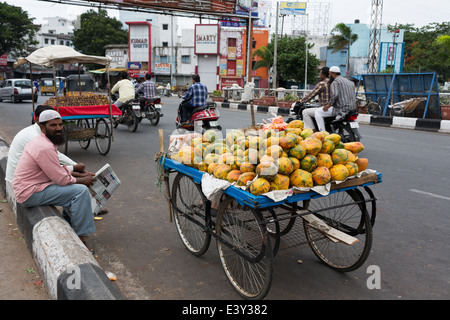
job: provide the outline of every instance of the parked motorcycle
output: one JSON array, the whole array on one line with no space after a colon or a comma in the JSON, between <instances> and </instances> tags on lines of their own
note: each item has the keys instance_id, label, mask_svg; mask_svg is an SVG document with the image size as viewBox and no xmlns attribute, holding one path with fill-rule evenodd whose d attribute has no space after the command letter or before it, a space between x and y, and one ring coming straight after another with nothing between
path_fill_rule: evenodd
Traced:
<instances>
[{"instance_id":1,"label":"parked motorcycle","mask_svg":"<svg viewBox=\"0 0 450 320\"><path fill-rule=\"evenodd\" d=\"M162 111L162 106L161 99L159 96L155 96L155 97L148 99L145 100L142 107L139 101L139 100L134 103L135 104L139 106L140 113L139 116L138 121L141 122L143 118L144 119L148 119L152 125L156 126L159 122L161 117L163 116Z\"/></svg>"},{"instance_id":2,"label":"parked motorcycle","mask_svg":"<svg viewBox=\"0 0 450 320\"><path fill-rule=\"evenodd\" d=\"M325 122L325 129L330 133L336 133L340 135L342 142L351 142L358 141L362 138L358 130L359 125L356 121L358 114L355 109L348 112L342 117L338 119L335 117L328 117L324 118ZM302 111L307 108L316 107L319 105L315 104L303 104L299 102L296 102L292 104L290 111L290 116L286 122L287 123L297 119L299 120L303 120ZM317 129L317 124L315 118L313 118L314 124Z\"/></svg>"},{"instance_id":3,"label":"parked motorcycle","mask_svg":"<svg viewBox=\"0 0 450 320\"><path fill-rule=\"evenodd\" d=\"M194 130L196 126L201 126L201 131L203 132L207 130L212 129L221 131L222 129L218 122L220 115L213 102L209 102L204 106L197 107L190 111L190 119L189 124L185 125L181 124L181 107L185 100L180 103L178 110L176 121L176 128L178 129L182 128L190 131Z\"/></svg>"},{"instance_id":4,"label":"parked motorcycle","mask_svg":"<svg viewBox=\"0 0 450 320\"><path fill-rule=\"evenodd\" d=\"M113 125L115 129L119 124L127 126L128 130L131 132L135 132L138 128L140 113L140 106L135 104L134 103L135 99L130 99L121 107L122 115L118 117L113 118ZM115 102L117 100L117 96L112 94L112 98Z\"/></svg>"}]
</instances>

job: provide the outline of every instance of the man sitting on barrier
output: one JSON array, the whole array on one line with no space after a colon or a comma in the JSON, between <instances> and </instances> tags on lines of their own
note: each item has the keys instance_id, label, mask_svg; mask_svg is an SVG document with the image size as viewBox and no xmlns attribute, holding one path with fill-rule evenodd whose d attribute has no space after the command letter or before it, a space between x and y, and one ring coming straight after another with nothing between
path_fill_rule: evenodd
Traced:
<instances>
[{"instance_id":1,"label":"man sitting on barrier","mask_svg":"<svg viewBox=\"0 0 450 320\"><path fill-rule=\"evenodd\" d=\"M5 178L8 192L12 191L10 189L13 179L15 170L25 147L33 138L41 134L41 130L39 124L39 118L41 113L46 110L54 110L51 106L40 105L35 108L34 117L35 123L23 129L16 134L10 146L8 154L6 169L6 174ZM82 163L77 163L62 153L58 151L58 158L61 165L65 165L72 173L73 176L81 175L85 173L85 165ZM109 211L103 206L97 214L105 214Z\"/></svg>"},{"instance_id":2,"label":"man sitting on barrier","mask_svg":"<svg viewBox=\"0 0 450 320\"><path fill-rule=\"evenodd\" d=\"M61 166L57 154L57 146L65 142L62 120L60 114L52 109L41 112L39 126L41 130L41 134L32 139L25 147L21 156L14 174L13 183L13 189L17 202L27 207L46 205L62 206L70 217L70 223L75 232L84 243L86 236L95 232L95 228L91 204L91 196L88 188L93 182L93 174L89 173L74 177L71 172L66 166Z\"/></svg>"}]
</instances>

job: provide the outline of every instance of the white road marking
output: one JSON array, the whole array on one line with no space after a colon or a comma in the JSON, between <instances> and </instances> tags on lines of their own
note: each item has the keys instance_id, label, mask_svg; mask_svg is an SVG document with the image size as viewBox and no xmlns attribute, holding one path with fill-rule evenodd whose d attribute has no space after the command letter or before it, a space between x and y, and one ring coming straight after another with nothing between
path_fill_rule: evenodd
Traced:
<instances>
[{"instance_id":1,"label":"white road marking","mask_svg":"<svg viewBox=\"0 0 450 320\"><path fill-rule=\"evenodd\" d=\"M450 201L450 197L448 197L436 194L423 191L414 189L410 189L409 191L421 194L426 195L433 197Z\"/></svg>"}]
</instances>

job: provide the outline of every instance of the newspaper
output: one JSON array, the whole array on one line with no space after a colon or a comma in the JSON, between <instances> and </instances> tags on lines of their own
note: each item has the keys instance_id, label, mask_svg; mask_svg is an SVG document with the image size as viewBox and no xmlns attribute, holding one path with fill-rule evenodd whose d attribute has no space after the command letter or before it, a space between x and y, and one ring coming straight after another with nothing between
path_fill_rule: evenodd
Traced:
<instances>
[{"instance_id":1,"label":"newspaper","mask_svg":"<svg viewBox=\"0 0 450 320\"><path fill-rule=\"evenodd\" d=\"M90 190L92 197L92 206L94 214L97 215L99 211L101 211L104 205L121 183L117 176L114 172L109 164L105 164L101 169L97 171L94 177L96 180L90 188Z\"/></svg>"}]
</instances>

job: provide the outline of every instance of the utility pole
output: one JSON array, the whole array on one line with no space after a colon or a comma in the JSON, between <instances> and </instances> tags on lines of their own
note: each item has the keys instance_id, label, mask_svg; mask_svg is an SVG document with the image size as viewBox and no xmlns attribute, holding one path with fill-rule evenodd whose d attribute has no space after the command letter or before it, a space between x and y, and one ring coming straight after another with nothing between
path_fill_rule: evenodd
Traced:
<instances>
[{"instance_id":1,"label":"utility pole","mask_svg":"<svg viewBox=\"0 0 450 320\"><path fill-rule=\"evenodd\" d=\"M277 77L277 56L278 36L278 25L279 7L279 3L277 0L276 15L275 31L274 48L273 69L272 84L272 88L275 89L276 89Z\"/></svg>"},{"instance_id":2,"label":"utility pole","mask_svg":"<svg viewBox=\"0 0 450 320\"><path fill-rule=\"evenodd\" d=\"M370 35L369 40L369 46L368 69L368 73L377 73L378 71L379 54L380 46L381 26L382 20L383 0L372 0L371 11Z\"/></svg>"}]
</instances>

